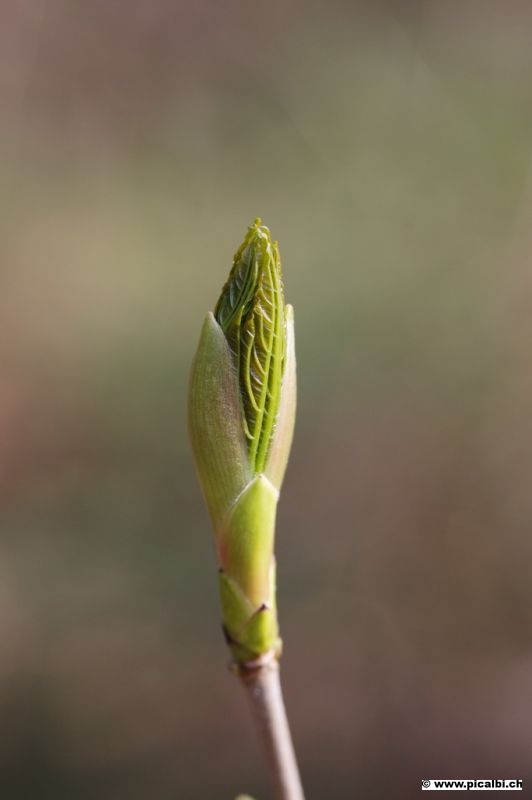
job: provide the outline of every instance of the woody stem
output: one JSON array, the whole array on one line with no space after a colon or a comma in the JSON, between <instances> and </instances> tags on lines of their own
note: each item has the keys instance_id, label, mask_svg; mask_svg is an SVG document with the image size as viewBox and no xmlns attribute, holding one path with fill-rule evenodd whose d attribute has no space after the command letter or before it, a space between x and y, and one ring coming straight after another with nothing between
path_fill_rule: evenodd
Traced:
<instances>
[{"instance_id":1,"label":"woody stem","mask_svg":"<svg viewBox=\"0 0 532 800\"><path fill-rule=\"evenodd\" d=\"M294 750L282 694L278 660L274 657L238 665L238 675L246 692L259 738L274 788L276 800L304 800L304 795Z\"/></svg>"}]
</instances>

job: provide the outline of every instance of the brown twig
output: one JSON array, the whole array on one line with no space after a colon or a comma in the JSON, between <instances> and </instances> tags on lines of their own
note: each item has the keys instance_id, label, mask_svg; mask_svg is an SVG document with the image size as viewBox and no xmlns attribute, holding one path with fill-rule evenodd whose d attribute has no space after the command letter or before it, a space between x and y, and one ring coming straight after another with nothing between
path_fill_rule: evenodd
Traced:
<instances>
[{"instance_id":1,"label":"brown twig","mask_svg":"<svg viewBox=\"0 0 532 800\"><path fill-rule=\"evenodd\" d=\"M278 661L275 654L271 653L254 661L238 665L237 672L246 692L274 787L276 800L304 800L304 795L294 750L282 694Z\"/></svg>"}]
</instances>

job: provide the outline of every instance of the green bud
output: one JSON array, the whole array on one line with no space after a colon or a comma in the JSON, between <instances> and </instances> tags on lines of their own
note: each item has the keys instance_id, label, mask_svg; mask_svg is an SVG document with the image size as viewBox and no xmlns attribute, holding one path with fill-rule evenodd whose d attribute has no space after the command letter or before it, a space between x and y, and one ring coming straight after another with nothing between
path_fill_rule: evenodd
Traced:
<instances>
[{"instance_id":1,"label":"green bud","mask_svg":"<svg viewBox=\"0 0 532 800\"><path fill-rule=\"evenodd\" d=\"M277 243L272 242L269 230L256 219L234 257L233 266L213 314L207 314L192 369L189 396L189 429L198 475L213 525L220 571L220 593L224 631L236 661L246 661L280 648L275 601L275 564L273 555L276 507L291 445L295 416L296 394L293 312L284 302L280 260Z\"/></svg>"}]
</instances>

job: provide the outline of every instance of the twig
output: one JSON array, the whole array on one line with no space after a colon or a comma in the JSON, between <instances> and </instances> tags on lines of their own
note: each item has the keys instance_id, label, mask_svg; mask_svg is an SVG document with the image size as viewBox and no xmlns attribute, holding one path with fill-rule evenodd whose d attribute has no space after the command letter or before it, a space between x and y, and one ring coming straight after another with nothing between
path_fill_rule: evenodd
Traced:
<instances>
[{"instance_id":1,"label":"twig","mask_svg":"<svg viewBox=\"0 0 532 800\"><path fill-rule=\"evenodd\" d=\"M254 661L238 665L237 672L246 692L274 787L276 800L304 800L304 795L292 741L281 689L279 666L274 654L270 653Z\"/></svg>"}]
</instances>

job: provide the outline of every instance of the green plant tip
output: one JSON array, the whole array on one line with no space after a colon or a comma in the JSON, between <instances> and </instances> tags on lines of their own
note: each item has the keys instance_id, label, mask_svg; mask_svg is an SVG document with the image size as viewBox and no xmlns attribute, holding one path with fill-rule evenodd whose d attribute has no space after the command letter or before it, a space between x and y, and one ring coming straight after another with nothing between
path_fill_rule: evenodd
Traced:
<instances>
[{"instance_id":1,"label":"green plant tip","mask_svg":"<svg viewBox=\"0 0 532 800\"><path fill-rule=\"evenodd\" d=\"M286 322L280 257L277 243L272 240L269 229L257 218L249 228L247 235L234 256L233 266L215 309L214 315L226 337L234 357L239 381L243 413L243 424L247 443L251 471L256 474L263 471L269 451L278 413L286 349Z\"/></svg>"},{"instance_id":2,"label":"green plant tip","mask_svg":"<svg viewBox=\"0 0 532 800\"><path fill-rule=\"evenodd\" d=\"M206 315L191 373L189 396L189 431L198 475L213 524L219 569L219 587L224 633L236 662L249 661L265 653L281 651L276 608L274 543L276 508L290 450L295 419L296 393L293 308L284 305L281 265L277 243L272 240L269 230L257 219L249 228L245 238L235 255L230 273L214 312Z\"/></svg>"}]
</instances>

